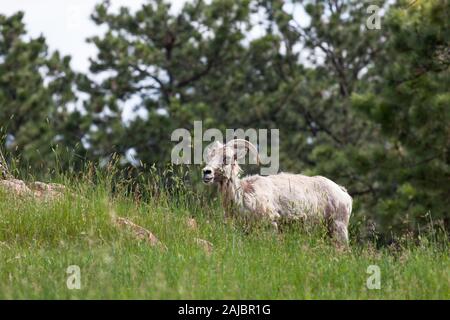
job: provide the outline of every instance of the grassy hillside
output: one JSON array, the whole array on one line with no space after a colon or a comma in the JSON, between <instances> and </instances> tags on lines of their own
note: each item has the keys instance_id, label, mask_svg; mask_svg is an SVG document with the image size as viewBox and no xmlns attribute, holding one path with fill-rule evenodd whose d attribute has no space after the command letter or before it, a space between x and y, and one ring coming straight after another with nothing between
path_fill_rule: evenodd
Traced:
<instances>
[{"instance_id":1,"label":"grassy hillside","mask_svg":"<svg viewBox=\"0 0 450 320\"><path fill-rule=\"evenodd\" d=\"M214 202L210 204L191 195L165 196L161 192L158 197L141 200L118 190L112 195L105 183L98 185L84 183L70 183L69 191L61 200L47 203L26 198L18 198L4 192L0 192L0 298L85 299L89 298L200 299L335 299L421 299L450 298L450 271L448 244L445 240L439 243L424 238L420 243L377 249L370 245L352 245L349 251L343 252L335 249L323 235L321 230L307 231L298 226L288 227L279 235L261 225L248 232L240 222L224 223L219 205ZM124 217L150 230L167 246L167 250L152 247L145 241L137 240L130 231L118 228L111 222L114 215ZM66 270L69 265L79 265L81 272L81 290L69 290L66 285L67 277ZM369 290L366 286L368 265L379 265L381 272L381 290ZM195 238L205 239L215 245L210 255L195 242ZM188 228L186 220L193 216L198 225L197 229Z\"/></svg>"}]
</instances>

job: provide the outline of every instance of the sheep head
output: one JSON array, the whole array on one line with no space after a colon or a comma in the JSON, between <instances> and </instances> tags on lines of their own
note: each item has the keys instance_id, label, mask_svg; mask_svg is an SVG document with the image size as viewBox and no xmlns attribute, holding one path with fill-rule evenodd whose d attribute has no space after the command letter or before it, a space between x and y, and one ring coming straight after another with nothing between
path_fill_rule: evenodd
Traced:
<instances>
[{"instance_id":1,"label":"sheep head","mask_svg":"<svg viewBox=\"0 0 450 320\"><path fill-rule=\"evenodd\" d=\"M203 177L203 182L207 184L217 183L225 180L234 178L238 176L240 172L240 168L238 162L241 159L245 158L246 153L251 151L256 155L258 164L260 163L258 152L255 146L248 141L243 139L234 139L224 145L217 141L212 144L205 150L206 154L205 156L206 164L202 171Z\"/></svg>"}]
</instances>

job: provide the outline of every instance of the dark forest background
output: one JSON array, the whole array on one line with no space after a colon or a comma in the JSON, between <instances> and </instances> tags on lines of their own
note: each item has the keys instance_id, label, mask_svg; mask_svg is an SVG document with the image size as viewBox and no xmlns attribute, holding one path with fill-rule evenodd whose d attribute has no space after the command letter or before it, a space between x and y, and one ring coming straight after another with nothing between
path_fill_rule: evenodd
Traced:
<instances>
[{"instance_id":1,"label":"dark forest background","mask_svg":"<svg viewBox=\"0 0 450 320\"><path fill-rule=\"evenodd\" d=\"M123 8L113 12L108 1L99 2L90 18L99 26L107 27L104 35L86 39L99 49L97 56L91 60L89 74L81 74L70 69L70 57L49 50L44 37L29 38L21 11L11 16L0 15L0 123L1 149L9 166L18 172L24 171L47 177L57 170L72 173L82 170L88 161L103 165L115 156L124 171L147 175L149 166L166 167L173 147L170 136L175 128L192 129L194 120L203 120L203 128L280 128L280 170L300 173L324 175L346 187L355 200L355 216L361 218L366 228L384 237L440 227L449 230L450 204L450 6L447 0L407 1L313 0L293 1L304 9L310 21L299 21L286 10L282 1L239 1L221 0L188 2L176 15L169 13L170 4L165 1L150 0L135 13ZM380 29L369 29L365 23L372 14L366 8L374 4L380 7ZM137 117L124 122L122 111L125 103L134 103ZM249 36L255 27L263 31L260 36Z\"/></svg>"}]
</instances>

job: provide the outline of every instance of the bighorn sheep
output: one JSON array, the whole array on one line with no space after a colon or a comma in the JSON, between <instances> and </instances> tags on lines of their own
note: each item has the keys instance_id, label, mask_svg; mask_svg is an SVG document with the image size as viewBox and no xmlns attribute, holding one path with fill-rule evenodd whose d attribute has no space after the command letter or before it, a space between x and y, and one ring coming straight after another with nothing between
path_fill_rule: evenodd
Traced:
<instances>
[{"instance_id":1,"label":"bighorn sheep","mask_svg":"<svg viewBox=\"0 0 450 320\"><path fill-rule=\"evenodd\" d=\"M322 176L315 176L311 177L298 174L280 173L276 175L263 176L257 175L249 176L242 179L239 178L241 171L238 160L243 158L248 151L254 152L259 162L259 156L256 147L248 141L241 139L235 139L224 145L216 141L209 148L206 153L206 165L202 171L204 184L218 184L219 190L222 194L222 198L225 214L229 215L232 208L236 208L241 212L251 216L269 219L273 226L277 229L277 224L280 220L321 218L326 222L329 233L339 244L348 244L348 225L352 207L352 199L345 188Z\"/></svg>"}]
</instances>

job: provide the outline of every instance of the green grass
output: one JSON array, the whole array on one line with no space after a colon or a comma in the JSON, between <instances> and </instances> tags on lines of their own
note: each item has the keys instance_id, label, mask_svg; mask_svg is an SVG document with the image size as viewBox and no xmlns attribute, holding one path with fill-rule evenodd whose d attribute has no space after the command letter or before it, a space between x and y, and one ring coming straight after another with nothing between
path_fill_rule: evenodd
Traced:
<instances>
[{"instance_id":1,"label":"green grass","mask_svg":"<svg viewBox=\"0 0 450 320\"><path fill-rule=\"evenodd\" d=\"M450 299L450 280L448 243L421 242L394 249L389 248L375 249L370 245L352 245L350 250L343 252L335 249L320 231L306 231L294 226L278 234L262 226L247 232L240 223L224 223L219 205L206 203L193 197L162 197L137 200L125 195L112 196L106 187L82 183L72 184L71 191L81 196L66 195L62 200L52 203L43 203L28 199L18 199L0 192L0 298L7 299L216 299ZM144 241L137 241L132 234L114 226L111 221L112 213L125 217L150 230L168 247L167 251L151 247ZM368 265L379 265L381 272L381 290L369 290L366 286ZM81 270L81 290L69 290L66 285L68 265L78 265ZM209 256L194 241L195 236L214 243L213 253ZM197 232L187 228L185 222L188 217L194 217L198 224Z\"/></svg>"}]
</instances>

